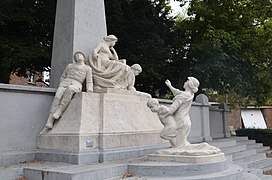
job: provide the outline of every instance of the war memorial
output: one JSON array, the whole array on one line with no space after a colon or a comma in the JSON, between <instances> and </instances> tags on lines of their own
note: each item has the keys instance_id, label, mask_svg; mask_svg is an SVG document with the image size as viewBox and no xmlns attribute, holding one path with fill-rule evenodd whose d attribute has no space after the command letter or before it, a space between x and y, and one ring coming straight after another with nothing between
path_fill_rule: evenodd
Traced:
<instances>
[{"instance_id":1,"label":"war memorial","mask_svg":"<svg viewBox=\"0 0 272 180\"><path fill-rule=\"evenodd\" d=\"M210 109L210 105L206 96L202 94L194 98L200 83L195 77L188 77L183 87L174 87L169 79L161 86L167 86L174 96L172 101L152 98L150 94L138 91L134 86L135 81L144 69L138 64L129 65L129 59L120 59L114 47L118 40L115 35L107 34L103 0L58 0L55 28L53 52L52 59L51 88L39 88L8 85L0 85L1 115L0 179L7 180L23 178L33 180L92 180L115 179L184 179L229 180L262 179L272 179L270 175L263 175L263 170L272 165L272 161L264 156L267 148L245 138L230 138L227 125L227 114L228 110L226 104L221 104L216 110Z\"/></svg>"}]
</instances>

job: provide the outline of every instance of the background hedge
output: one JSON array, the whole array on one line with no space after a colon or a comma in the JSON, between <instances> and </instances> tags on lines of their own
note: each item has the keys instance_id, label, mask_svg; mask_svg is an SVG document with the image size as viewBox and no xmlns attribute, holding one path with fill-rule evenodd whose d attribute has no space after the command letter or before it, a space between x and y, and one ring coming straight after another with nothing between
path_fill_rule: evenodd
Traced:
<instances>
[{"instance_id":1,"label":"background hedge","mask_svg":"<svg viewBox=\"0 0 272 180\"><path fill-rule=\"evenodd\" d=\"M256 140L257 143L262 143L266 146L268 146L272 147L272 129L240 129L236 130L236 135L239 136L246 136L250 139L252 139Z\"/></svg>"}]
</instances>

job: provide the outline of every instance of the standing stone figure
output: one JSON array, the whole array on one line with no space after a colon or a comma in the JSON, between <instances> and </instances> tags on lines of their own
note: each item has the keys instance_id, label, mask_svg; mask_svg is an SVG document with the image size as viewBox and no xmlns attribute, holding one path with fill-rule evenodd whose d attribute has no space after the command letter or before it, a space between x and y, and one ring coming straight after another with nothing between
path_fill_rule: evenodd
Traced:
<instances>
[{"instance_id":1,"label":"standing stone figure","mask_svg":"<svg viewBox=\"0 0 272 180\"><path fill-rule=\"evenodd\" d=\"M176 121L175 121L174 117L169 115L170 116L165 117L166 113L170 112L169 111L169 108L165 107L167 106L159 105L159 101L156 99L153 98L148 100L147 105L151 110L152 112L156 112L161 122L164 126L164 127L160 134L160 137L166 140L169 140L172 148L175 148L176 146L177 127Z\"/></svg>"},{"instance_id":2,"label":"standing stone figure","mask_svg":"<svg viewBox=\"0 0 272 180\"><path fill-rule=\"evenodd\" d=\"M114 46L118 40L114 35L109 35L104 38L104 42L99 43L93 51L91 56L89 56L89 63L93 71L94 86L99 89L100 88L113 88L129 90L134 90L133 86L134 86L135 77L143 70L139 65L134 65L131 67L126 64L126 60L120 60L114 47ZM135 74L134 69L140 72Z\"/></svg>"},{"instance_id":3,"label":"standing stone figure","mask_svg":"<svg viewBox=\"0 0 272 180\"><path fill-rule=\"evenodd\" d=\"M45 126L49 129L52 129L55 120L59 119L70 102L74 94L82 91L82 85L85 80L86 80L86 84L87 92L91 92L93 91L93 87L92 70L89 66L85 65L86 58L83 52L76 52L74 55L74 59L75 63L68 64L61 77L60 83L54 98L51 108L49 117Z\"/></svg>"},{"instance_id":4,"label":"standing stone figure","mask_svg":"<svg viewBox=\"0 0 272 180\"><path fill-rule=\"evenodd\" d=\"M161 154L190 155L195 156L206 155L220 153L221 150L206 143L205 142L196 144L192 144L187 140L189 133L191 129L191 121L189 115L189 110L190 110L194 95L198 90L199 82L196 78L192 77L188 77L188 80L185 82L183 87L186 91L182 91L173 87L168 79L165 82L174 95L173 103L168 107L167 112L160 115L160 119L165 120L169 119L170 117L174 119L176 123L177 132L176 139L175 148L174 148L159 151L156 153Z\"/></svg>"}]
</instances>

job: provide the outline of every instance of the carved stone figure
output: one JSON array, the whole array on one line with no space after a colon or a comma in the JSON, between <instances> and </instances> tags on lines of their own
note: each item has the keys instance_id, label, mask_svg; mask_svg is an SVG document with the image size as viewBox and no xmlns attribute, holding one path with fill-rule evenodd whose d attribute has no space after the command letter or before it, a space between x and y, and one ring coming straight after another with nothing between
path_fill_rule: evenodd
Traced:
<instances>
[{"instance_id":1,"label":"carved stone figure","mask_svg":"<svg viewBox=\"0 0 272 180\"><path fill-rule=\"evenodd\" d=\"M86 58L83 52L76 52L74 55L74 59L75 63L68 64L61 77L60 83L51 106L50 114L48 118L47 122L45 126L49 129L52 129L54 121L54 120L59 119L70 102L74 94L82 91L82 85L85 80L86 80L86 84L87 92L91 92L93 91L93 87L92 70L89 66L85 65Z\"/></svg>"},{"instance_id":2,"label":"carved stone figure","mask_svg":"<svg viewBox=\"0 0 272 180\"><path fill-rule=\"evenodd\" d=\"M192 144L187 140L191 127L191 121L189 116L189 112L193 99L194 95L198 90L199 82L196 78L192 77L188 77L188 80L184 83L184 87L185 91L182 91L173 87L168 79L165 82L174 95L173 103L168 107L168 112L160 114L160 119L165 120L172 118L175 120L177 129L176 142L174 148L163 150L156 152L160 154L191 155L204 155L220 153L221 150L206 143Z\"/></svg>"},{"instance_id":3,"label":"carved stone figure","mask_svg":"<svg viewBox=\"0 0 272 180\"><path fill-rule=\"evenodd\" d=\"M115 88L129 90L135 90L134 86L135 78L142 70L141 66L137 64L130 66L126 65L126 59L119 60L117 53L114 48L114 46L118 39L113 35L109 35L106 37L104 37L104 42L99 43L93 51L91 56L89 56L89 63L93 71L93 75L94 83L95 87L100 88Z\"/></svg>"},{"instance_id":4,"label":"carved stone figure","mask_svg":"<svg viewBox=\"0 0 272 180\"><path fill-rule=\"evenodd\" d=\"M177 127L176 121L175 121L174 117L170 115L165 117L165 116L169 111L169 110L166 106L160 105L159 106L159 101L156 99L153 98L148 100L147 105L151 110L152 112L156 112L161 122L164 126L164 127L160 134L160 137L166 140L169 140L172 148L175 148L176 146Z\"/></svg>"}]
</instances>

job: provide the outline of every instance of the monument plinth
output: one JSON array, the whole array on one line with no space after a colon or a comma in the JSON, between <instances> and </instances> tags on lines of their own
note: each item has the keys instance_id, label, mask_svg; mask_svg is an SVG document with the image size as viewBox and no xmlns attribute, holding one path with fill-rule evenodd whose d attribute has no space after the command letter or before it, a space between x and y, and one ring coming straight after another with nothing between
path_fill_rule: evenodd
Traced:
<instances>
[{"instance_id":1,"label":"monument plinth","mask_svg":"<svg viewBox=\"0 0 272 180\"><path fill-rule=\"evenodd\" d=\"M119 93L88 93L84 92L76 94L60 119L55 121L54 128L50 130L46 129L38 135L38 159L66 162L77 164L99 162L137 157L146 155L160 148L168 146L166 141L162 140L159 135L163 127L160 123L157 116L149 110L146 105L148 98L134 94L128 91L119 91Z\"/></svg>"}]
</instances>

